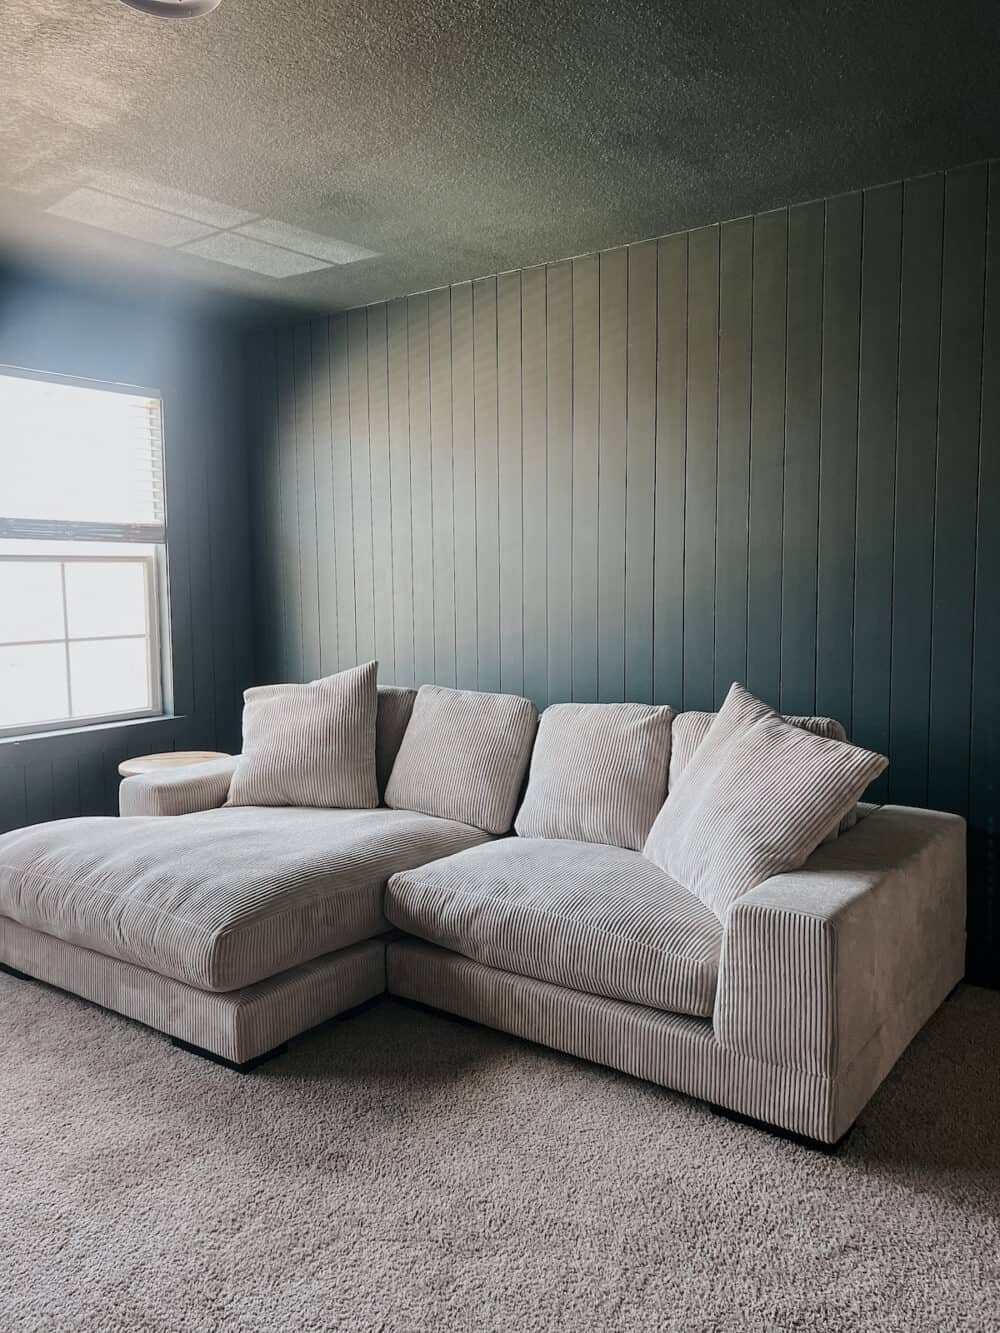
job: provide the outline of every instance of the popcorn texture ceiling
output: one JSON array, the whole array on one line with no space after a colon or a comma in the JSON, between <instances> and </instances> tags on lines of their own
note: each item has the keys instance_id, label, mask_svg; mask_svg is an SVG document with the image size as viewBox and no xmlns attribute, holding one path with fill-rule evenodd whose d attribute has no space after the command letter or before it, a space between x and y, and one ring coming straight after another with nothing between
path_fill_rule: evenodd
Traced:
<instances>
[{"instance_id":1,"label":"popcorn texture ceiling","mask_svg":"<svg viewBox=\"0 0 1000 1333\"><path fill-rule=\"evenodd\" d=\"M210 18L185 22L156 21L113 0L4 0L0 62L0 246L9 255L60 257L189 280L231 295L325 310L347 307L990 156L1000 153L1000 7L993 3L812 3L790 0L730 3L406 0L226 0ZM145 182L146 195L107 205L107 179ZM229 225L221 228L169 202L192 197Z\"/></svg>"}]
</instances>

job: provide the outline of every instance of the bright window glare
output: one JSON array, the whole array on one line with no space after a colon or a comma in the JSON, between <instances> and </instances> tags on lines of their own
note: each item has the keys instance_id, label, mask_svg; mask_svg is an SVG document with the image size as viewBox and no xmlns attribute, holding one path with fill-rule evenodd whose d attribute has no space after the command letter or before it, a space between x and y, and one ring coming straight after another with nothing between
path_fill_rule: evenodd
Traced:
<instances>
[{"instance_id":1,"label":"bright window glare","mask_svg":"<svg viewBox=\"0 0 1000 1333\"><path fill-rule=\"evenodd\" d=\"M62 603L60 564L25 561L0 561L0 643L17 643L63 639L65 631Z\"/></svg>"},{"instance_id":2,"label":"bright window glare","mask_svg":"<svg viewBox=\"0 0 1000 1333\"><path fill-rule=\"evenodd\" d=\"M164 701L161 600L165 582L166 535L159 397L153 394L0 366L0 734L13 735L159 715Z\"/></svg>"},{"instance_id":3,"label":"bright window glare","mask_svg":"<svg viewBox=\"0 0 1000 1333\"><path fill-rule=\"evenodd\" d=\"M65 570L68 630L70 638L90 638L133 635L143 636L147 633L145 570L139 563L66 563Z\"/></svg>"},{"instance_id":4,"label":"bright window glare","mask_svg":"<svg viewBox=\"0 0 1000 1333\"><path fill-rule=\"evenodd\" d=\"M159 400L150 397L0 373L0 420L3 424L3 446L0 450L0 515L10 518L129 524L162 523L163 511Z\"/></svg>"},{"instance_id":5,"label":"bright window glare","mask_svg":"<svg viewBox=\"0 0 1000 1333\"><path fill-rule=\"evenodd\" d=\"M60 721L150 711L154 703L149 612L152 568L150 559L11 559L0 555L0 728L28 727Z\"/></svg>"},{"instance_id":6,"label":"bright window glare","mask_svg":"<svg viewBox=\"0 0 1000 1333\"><path fill-rule=\"evenodd\" d=\"M0 648L0 727L16 727L60 720L68 717L68 697L64 645L60 643Z\"/></svg>"},{"instance_id":7,"label":"bright window glare","mask_svg":"<svg viewBox=\"0 0 1000 1333\"><path fill-rule=\"evenodd\" d=\"M113 639L70 643L70 672L74 716L92 716L123 711L138 711L150 706L145 641L141 639Z\"/></svg>"}]
</instances>

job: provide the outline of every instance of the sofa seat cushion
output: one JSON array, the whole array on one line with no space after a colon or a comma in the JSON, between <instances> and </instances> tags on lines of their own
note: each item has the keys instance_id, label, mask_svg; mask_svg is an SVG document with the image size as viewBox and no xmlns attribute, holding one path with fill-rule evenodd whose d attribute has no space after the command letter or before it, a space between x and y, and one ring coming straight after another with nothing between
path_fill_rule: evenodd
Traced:
<instances>
[{"instance_id":1,"label":"sofa seat cushion","mask_svg":"<svg viewBox=\"0 0 1000 1333\"><path fill-rule=\"evenodd\" d=\"M385 884L391 874L483 842L487 835L463 824L401 811L237 807L173 817L91 818L60 821L17 830L0 837L0 917L209 991L235 990L322 955L368 938L387 929L382 909Z\"/></svg>"},{"instance_id":2,"label":"sofa seat cushion","mask_svg":"<svg viewBox=\"0 0 1000 1333\"><path fill-rule=\"evenodd\" d=\"M397 927L471 959L508 972L666 1011L705 1016L712 1014L722 936L720 921L705 905L635 851L590 842L511 838L469 850L434 863L392 876L386 895L386 917Z\"/></svg>"}]
</instances>

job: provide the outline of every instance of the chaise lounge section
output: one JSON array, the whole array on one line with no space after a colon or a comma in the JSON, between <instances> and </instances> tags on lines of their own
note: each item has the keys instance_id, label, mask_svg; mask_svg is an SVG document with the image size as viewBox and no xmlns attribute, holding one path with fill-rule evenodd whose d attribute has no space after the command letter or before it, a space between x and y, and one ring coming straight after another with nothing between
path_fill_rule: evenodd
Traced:
<instances>
[{"instance_id":1,"label":"chaise lounge section","mask_svg":"<svg viewBox=\"0 0 1000 1333\"><path fill-rule=\"evenodd\" d=\"M121 786L122 819L86 818L27 827L0 837L0 964L127 1015L235 1066L247 1067L297 1034L385 992L384 891L390 874L487 841L490 834L458 822L386 807L358 810L250 806L223 808L236 760L128 778ZM384 787L411 710L416 691L384 690L379 692L376 749Z\"/></svg>"}]
</instances>

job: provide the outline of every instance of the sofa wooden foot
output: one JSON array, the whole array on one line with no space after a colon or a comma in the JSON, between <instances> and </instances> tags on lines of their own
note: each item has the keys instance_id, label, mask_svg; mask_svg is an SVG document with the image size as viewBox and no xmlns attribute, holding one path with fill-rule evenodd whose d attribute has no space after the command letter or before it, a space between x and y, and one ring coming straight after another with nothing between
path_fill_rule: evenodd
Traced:
<instances>
[{"instance_id":1,"label":"sofa wooden foot","mask_svg":"<svg viewBox=\"0 0 1000 1333\"><path fill-rule=\"evenodd\" d=\"M718 1116L749 1127L766 1132L772 1136L827 1154L836 1153L850 1136L853 1131L853 1125L836 1142L831 1143L779 1127L710 1102L704 1102L708 1109Z\"/></svg>"},{"instance_id":2,"label":"sofa wooden foot","mask_svg":"<svg viewBox=\"0 0 1000 1333\"><path fill-rule=\"evenodd\" d=\"M171 1037L172 1045L186 1052L200 1057L236 1073L248 1074L263 1064L287 1052L289 1046L286 1042L246 1062L234 1062L217 1054L176 1037Z\"/></svg>"},{"instance_id":3,"label":"sofa wooden foot","mask_svg":"<svg viewBox=\"0 0 1000 1333\"><path fill-rule=\"evenodd\" d=\"M31 976L5 963L0 963L0 971L16 979L26 981L35 980Z\"/></svg>"}]
</instances>

